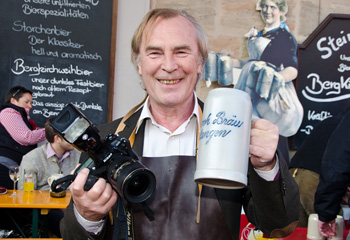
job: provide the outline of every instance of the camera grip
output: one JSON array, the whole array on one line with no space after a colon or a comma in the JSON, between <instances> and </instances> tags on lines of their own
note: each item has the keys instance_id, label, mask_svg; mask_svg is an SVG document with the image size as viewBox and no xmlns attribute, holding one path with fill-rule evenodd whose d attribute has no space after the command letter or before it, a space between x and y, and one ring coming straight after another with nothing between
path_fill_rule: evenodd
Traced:
<instances>
[{"instance_id":1,"label":"camera grip","mask_svg":"<svg viewBox=\"0 0 350 240\"><path fill-rule=\"evenodd\" d=\"M89 174L85 184L84 186L84 190L87 191L89 191L97 181L98 179L98 177L94 176L90 174Z\"/></svg>"}]
</instances>

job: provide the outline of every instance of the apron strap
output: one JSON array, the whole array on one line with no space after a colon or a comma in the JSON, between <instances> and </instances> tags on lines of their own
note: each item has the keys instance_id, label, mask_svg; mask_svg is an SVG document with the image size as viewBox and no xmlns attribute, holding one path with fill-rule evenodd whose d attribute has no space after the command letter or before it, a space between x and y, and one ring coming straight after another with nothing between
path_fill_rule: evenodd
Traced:
<instances>
[{"instance_id":1,"label":"apron strap","mask_svg":"<svg viewBox=\"0 0 350 240\"><path fill-rule=\"evenodd\" d=\"M125 121L141 107L145 102L148 96L147 94L144 99L137 105L132 108L123 118L119 124L115 132L115 134L117 134L122 131L125 128L126 124L125 126ZM132 147L133 144L130 143ZM135 130L133 131L136 131L136 127ZM131 135L133 135L132 133ZM136 125L137 127L137 124Z\"/></svg>"},{"instance_id":2,"label":"apron strap","mask_svg":"<svg viewBox=\"0 0 350 240\"><path fill-rule=\"evenodd\" d=\"M202 190L202 184L197 184L198 186L198 192L199 190L198 197L197 212L196 219L196 223L199 223L200 221L200 201ZM196 150L196 160L198 155L198 150L200 134L200 125L198 126L197 127L197 133ZM199 121L201 125L202 120L202 115L203 115L201 107L198 104L199 116Z\"/></svg>"}]
</instances>

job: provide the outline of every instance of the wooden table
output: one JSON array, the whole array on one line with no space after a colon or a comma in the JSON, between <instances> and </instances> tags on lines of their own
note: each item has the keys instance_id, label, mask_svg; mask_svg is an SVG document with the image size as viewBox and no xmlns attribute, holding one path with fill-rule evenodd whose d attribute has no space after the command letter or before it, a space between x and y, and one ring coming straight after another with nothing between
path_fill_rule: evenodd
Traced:
<instances>
[{"instance_id":1,"label":"wooden table","mask_svg":"<svg viewBox=\"0 0 350 240\"><path fill-rule=\"evenodd\" d=\"M66 197L62 198L55 198L51 197L49 191L39 190L34 190L34 192L25 192L22 190L16 190L18 196L10 196L13 192L13 190L8 190L7 194L0 195L0 208L26 208L33 209L33 214L32 218L33 224L33 232L32 237L37 239L38 235L38 220L39 216L38 212L40 208L40 214L44 215L48 214L50 209L65 209L69 203L71 198L71 194L68 190L66 193Z\"/></svg>"}]
</instances>

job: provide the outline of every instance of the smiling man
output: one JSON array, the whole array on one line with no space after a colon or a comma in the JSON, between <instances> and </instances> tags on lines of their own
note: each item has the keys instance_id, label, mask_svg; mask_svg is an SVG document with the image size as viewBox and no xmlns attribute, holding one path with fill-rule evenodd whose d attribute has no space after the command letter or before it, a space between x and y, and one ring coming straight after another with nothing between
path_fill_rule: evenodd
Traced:
<instances>
[{"instance_id":1,"label":"smiling man","mask_svg":"<svg viewBox=\"0 0 350 240\"><path fill-rule=\"evenodd\" d=\"M83 189L89 171L83 168L70 187L72 194L72 201L61 224L61 229L64 239L135 239L139 240L160 239L165 240L238 239L242 204L244 206L248 219L270 237L282 237L291 233L298 223L299 203L298 188L290 174L284 160L276 152L278 140L278 127L266 120L260 119L252 121L250 149L249 187L237 190L225 190L203 186L201 193L194 179L194 174L196 162L197 134L200 128L203 103L196 97L195 88L198 81L201 77L202 68L207 58L207 39L202 29L194 19L185 12L171 9L154 9L147 14L134 35L132 42L132 59L141 77L148 95L144 103L129 112L125 117L99 127L101 136L117 132L122 137L134 139L131 143L134 150L140 157L140 161L155 174L157 181L156 189L152 197L145 202L154 213L154 218L149 217L139 204L130 205L125 203L104 179L99 179L88 192ZM126 217L119 210L122 203L126 209Z\"/></svg>"}]
</instances>

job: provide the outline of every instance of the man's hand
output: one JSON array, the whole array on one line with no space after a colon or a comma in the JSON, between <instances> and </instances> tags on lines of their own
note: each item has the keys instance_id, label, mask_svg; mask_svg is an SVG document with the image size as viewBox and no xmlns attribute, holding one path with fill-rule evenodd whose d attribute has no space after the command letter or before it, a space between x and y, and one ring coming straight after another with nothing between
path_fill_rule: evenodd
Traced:
<instances>
[{"instance_id":1,"label":"man's hand","mask_svg":"<svg viewBox=\"0 0 350 240\"><path fill-rule=\"evenodd\" d=\"M336 230L336 225L335 220L330 221L328 222L324 222L320 220L318 222L318 231L325 237L330 238L334 236L335 236Z\"/></svg>"},{"instance_id":2,"label":"man's hand","mask_svg":"<svg viewBox=\"0 0 350 240\"><path fill-rule=\"evenodd\" d=\"M255 169L264 171L268 171L272 169L275 165L276 161L275 156L277 148L279 136L279 132L278 127L269 121L264 119L257 119L252 121L251 126L251 131L249 152L251 155L251 162Z\"/></svg>"},{"instance_id":3,"label":"man's hand","mask_svg":"<svg viewBox=\"0 0 350 240\"><path fill-rule=\"evenodd\" d=\"M75 206L80 215L87 220L92 221L98 221L102 219L109 211L116 202L117 200L117 193L113 190L111 185L102 178L100 178L88 192L83 189L89 173L89 169L85 168L80 171L75 180L70 186L70 188Z\"/></svg>"}]
</instances>

